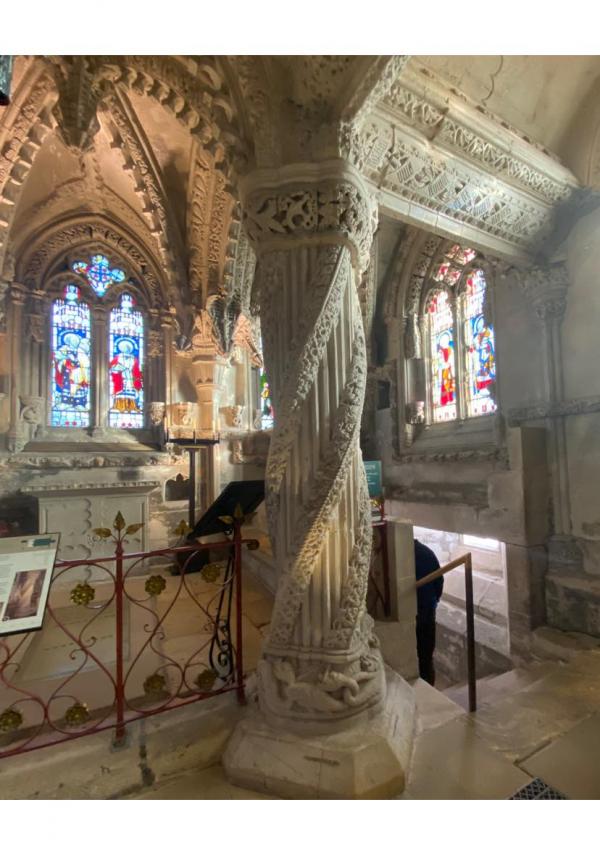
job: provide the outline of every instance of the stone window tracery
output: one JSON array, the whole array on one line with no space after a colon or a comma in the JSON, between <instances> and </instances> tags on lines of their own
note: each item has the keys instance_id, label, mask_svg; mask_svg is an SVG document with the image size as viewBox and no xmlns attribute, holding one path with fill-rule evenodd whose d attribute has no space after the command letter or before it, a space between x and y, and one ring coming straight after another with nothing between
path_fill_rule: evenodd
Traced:
<instances>
[{"instance_id":1,"label":"stone window tracery","mask_svg":"<svg viewBox=\"0 0 600 855\"><path fill-rule=\"evenodd\" d=\"M50 375L47 424L53 428L91 428L142 429L146 427L145 399L146 323L144 311L138 305L136 284L121 267L114 266L105 255L96 252L90 254L87 261L75 260L68 265L78 282L71 280L65 272L59 274L58 282L63 283L59 296L52 300L50 340ZM56 284L49 289L56 294Z\"/></svg>"},{"instance_id":2,"label":"stone window tracery","mask_svg":"<svg viewBox=\"0 0 600 855\"><path fill-rule=\"evenodd\" d=\"M444 246L441 253L434 255L423 279L419 303L415 305L413 318L408 317L407 329L418 328L418 353L406 354L423 362L422 395L418 395L418 370L410 369L417 380L413 381L414 401L407 401L409 412L422 413L412 424L436 425L490 415L497 409L495 398L496 376L495 342L485 265L474 249L453 244Z\"/></svg>"},{"instance_id":3,"label":"stone window tracery","mask_svg":"<svg viewBox=\"0 0 600 855\"><path fill-rule=\"evenodd\" d=\"M425 302L425 317L422 324L428 345L429 373L427 410L429 424L492 414L496 408L493 396L496 375L493 325L486 319L485 302L487 284L484 271L476 264L476 251L453 244L434 266Z\"/></svg>"}]
</instances>

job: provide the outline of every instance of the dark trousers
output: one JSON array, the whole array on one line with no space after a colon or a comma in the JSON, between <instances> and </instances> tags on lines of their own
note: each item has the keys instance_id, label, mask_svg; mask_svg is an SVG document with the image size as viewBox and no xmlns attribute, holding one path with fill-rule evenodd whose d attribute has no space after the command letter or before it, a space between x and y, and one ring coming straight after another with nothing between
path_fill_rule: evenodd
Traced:
<instances>
[{"instance_id":1,"label":"dark trousers","mask_svg":"<svg viewBox=\"0 0 600 855\"><path fill-rule=\"evenodd\" d=\"M420 677L433 686L435 683L435 673L433 659L436 641L436 608L419 611L417 614L416 625L417 651Z\"/></svg>"}]
</instances>

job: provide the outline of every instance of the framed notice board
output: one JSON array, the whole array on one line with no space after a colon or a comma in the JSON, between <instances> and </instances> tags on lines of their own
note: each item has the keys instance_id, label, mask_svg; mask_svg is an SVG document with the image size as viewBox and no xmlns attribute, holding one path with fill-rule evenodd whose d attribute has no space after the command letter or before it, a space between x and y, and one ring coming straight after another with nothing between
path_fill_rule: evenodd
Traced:
<instances>
[{"instance_id":1,"label":"framed notice board","mask_svg":"<svg viewBox=\"0 0 600 855\"><path fill-rule=\"evenodd\" d=\"M37 630L42 627L60 535L56 533L4 538L0 538L0 636Z\"/></svg>"}]
</instances>

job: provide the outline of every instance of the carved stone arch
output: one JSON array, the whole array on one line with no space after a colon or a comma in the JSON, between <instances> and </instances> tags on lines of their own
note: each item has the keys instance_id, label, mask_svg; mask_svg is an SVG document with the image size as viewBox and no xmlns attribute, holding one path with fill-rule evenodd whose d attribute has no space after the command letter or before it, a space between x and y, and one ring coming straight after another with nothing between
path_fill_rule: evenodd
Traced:
<instances>
[{"instance_id":1,"label":"carved stone arch","mask_svg":"<svg viewBox=\"0 0 600 855\"><path fill-rule=\"evenodd\" d=\"M281 146L276 134L277 122L272 97L275 82L269 74L268 63L270 58L259 56L230 56L218 58L218 62L237 105L240 123L245 139L252 143L256 167L270 166L281 161Z\"/></svg>"},{"instance_id":2,"label":"carved stone arch","mask_svg":"<svg viewBox=\"0 0 600 855\"><path fill-rule=\"evenodd\" d=\"M181 291L187 283L187 274L183 265L184 251L183 241L162 180L160 167L138 119L121 86L114 87L103 99L99 107L105 118L105 123L112 140L112 145L122 156L125 171L131 176L136 192L141 196L145 219L158 248L164 268L171 284L177 284Z\"/></svg>"},{"instance_id":3,"label":"carved stone arch","mask_svg":"<svg viewBox=\"0 0 600 855\"><path fill-rule=\"evenodd\" d=\"M203 56L197 60L189 58L185 60L167 56L96 56L94 60L95 72L94 77L95 85L101 88L106 80L135 92L155 99L171 112L199 141L214 157L217 168L222 169L232 183L239 167L247 160L247 147L237 125L237 108L213 58Z\"/></svg>"},{"instance_id":4,"label":"carved stone arch","mask_svg":"<svg viewBox=\"0 0 600 855\"><path fill-rule=\"evenodd\" d=\"M145 293L149 308L164 309L168 308L168 291L161 268L149 247L142 243L137 236L133 236L124 227L105 217L85 217L59 221L41 231L17 254L16 279L31 289L40 288L45 278L60 259L85 248L97 248L124 259Z\"/></svg>"},{"instance_id":5,"label":"carved stone arch","mask_svg":"<svg viewBox=\"0 0 600 855\"><path fill-rule=\"evenodd\" d=\"M446 242L438 236L425 233L424 238L419 247L418 255L410 270L408 283L405 291L404 306L406 317L420 314L423 296L424 285L431 271L435 259L439 255L441 246Z\"/></svg>"},{"instance_id":6,"label":"carved stone arch","mask_svg":"<svg viewBox=\"0 0 600 855\"><path fill-rule=\"evenodd\" d=\"M7 254L9 233L28 174L47 135L54 129L56 121L53 115L53 109L58 97L54 76L44 61L40 59L31 64L23 76L2 121L3 132L0 136L0 274L2 274Z\"/></svg>"}]
</instances>

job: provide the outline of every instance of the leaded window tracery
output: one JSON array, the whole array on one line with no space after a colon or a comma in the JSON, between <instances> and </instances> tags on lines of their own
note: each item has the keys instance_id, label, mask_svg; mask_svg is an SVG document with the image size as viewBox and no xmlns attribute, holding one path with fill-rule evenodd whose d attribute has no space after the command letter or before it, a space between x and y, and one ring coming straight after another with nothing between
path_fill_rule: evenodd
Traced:
<instances>
[{"instance_id":1,"label":"leaded window tracery","mask_svg":"<svg viewBox=\"0 0 600 855\"><path fill-rule=\"evenodd\" d=\"M490 415L498 408L495 400L496 374L495 336L487 296L488 284L485 271L478 258L476 250L453 244L436 260L424 282L421 319L420 323L424 349L423 355L427 364L425 413L427 424L444 423Z\"/></svg>"},{"instance_id":2,"label":"leaded window tracery","mask_svg":"<svg viewBox=\"0 0 600 855\"><path fill-rule=\"evenodd\" d=\"M69 269L80 276L79 282L70 281L67 272L59 274L63 285L60 295L51 303L49 412L48 423L50 427L71 428L107 427L121 429L143 429L146 425L145 400L145 348L146 322L144 313L137 304L135 283L127 277L125 270L112 264L103 253L93 252L86 261L74 261L69 264Z\"/></svg>"}]
</instances>

